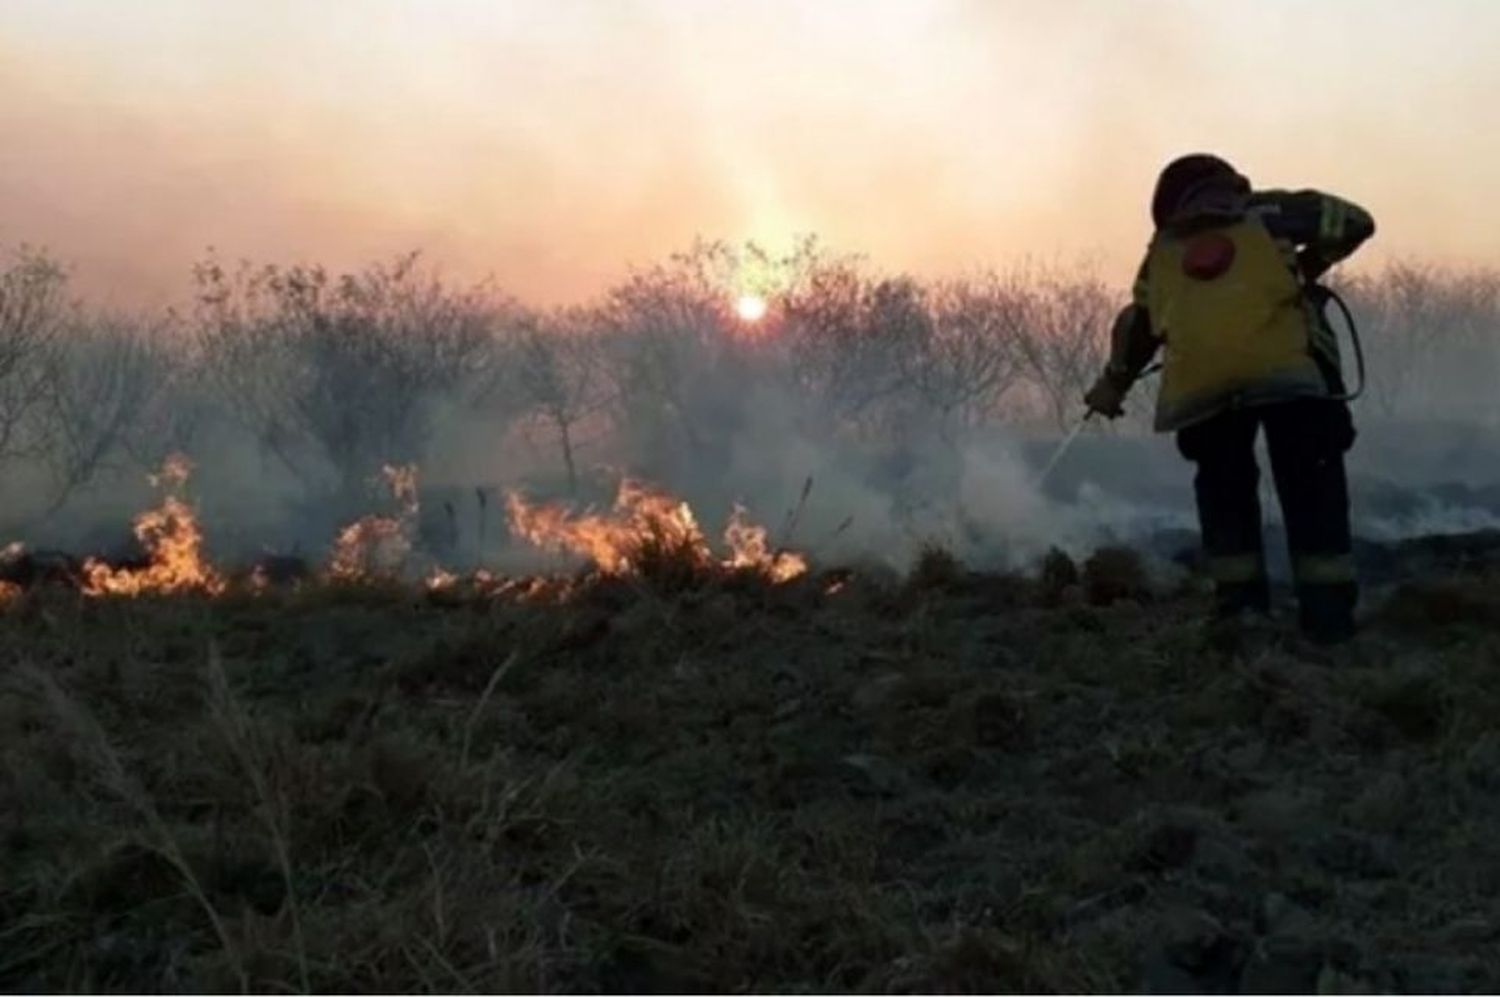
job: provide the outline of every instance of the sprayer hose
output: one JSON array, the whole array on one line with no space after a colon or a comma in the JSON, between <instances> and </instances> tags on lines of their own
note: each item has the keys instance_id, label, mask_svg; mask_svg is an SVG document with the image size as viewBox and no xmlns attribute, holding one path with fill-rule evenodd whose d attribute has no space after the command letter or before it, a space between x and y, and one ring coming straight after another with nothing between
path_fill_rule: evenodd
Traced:
<instances>
[{"instance_id":1,"label":"sprayer hose","mask_svg":"<svg viewBox=\"0 0 1500 997\"><path fill-rule=\"evenodd\" d=\"M1327 298L1335 304L1342 315L1347 327L1355 358L1358 377L1358 384L1355 390L1336 396L1341 401L1351 401L1363 395L1366 385L1366 368L1362 345L1357 326L1350 309L1342 297L1334 290L1324 285L1323 290Z\"/></svg>"}]
</instances>

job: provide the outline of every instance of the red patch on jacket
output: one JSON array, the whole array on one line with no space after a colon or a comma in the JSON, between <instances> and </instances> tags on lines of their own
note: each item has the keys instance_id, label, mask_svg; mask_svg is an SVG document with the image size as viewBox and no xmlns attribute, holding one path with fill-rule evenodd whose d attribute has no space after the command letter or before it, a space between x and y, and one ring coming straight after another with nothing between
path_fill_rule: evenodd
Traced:
<instances>
[{"instance_id":1,"label":"red patch on jacket","mask_svg":"<svg viewBox=\"0 0 1500 997\"><path fill-rule=\"evenodd\" d=\"M1235 260L1236 246L1231 239L1221 233L1211 232L1193 237L1186 247L1182 260L1182 269L1187 276L1199 280L1213 280L1227 271Z\"/></svg>"}]
</instances>

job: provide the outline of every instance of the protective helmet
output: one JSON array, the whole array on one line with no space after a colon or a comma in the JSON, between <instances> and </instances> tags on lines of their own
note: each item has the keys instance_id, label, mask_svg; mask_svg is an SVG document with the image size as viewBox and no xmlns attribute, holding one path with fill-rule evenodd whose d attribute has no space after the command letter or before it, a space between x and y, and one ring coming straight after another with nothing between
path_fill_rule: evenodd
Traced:
<instances>
[{"instance_id":1,"label":"protective helmet","mask_svg":"<svg viewBox=\"0 0 1500 997\"><path fill-rule=\"evenodd\" d=\"M1182 156L1169 163L1160 174L1152 197L1151 210L1153 223L1159 228L1164 227L1188 199L1209 186L1222 187L1239 194L1249 194L1251 183L1228 162L1217 156L1199 153Z\"/></svg>"}]
</instances>

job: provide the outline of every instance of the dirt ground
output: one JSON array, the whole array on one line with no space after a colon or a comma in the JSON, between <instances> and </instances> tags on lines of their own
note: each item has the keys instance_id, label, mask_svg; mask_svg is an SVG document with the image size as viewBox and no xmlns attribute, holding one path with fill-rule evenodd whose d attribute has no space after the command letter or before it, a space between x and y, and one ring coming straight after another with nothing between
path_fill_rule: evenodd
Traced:
<instances>
[{"instance_id":1,"label":"dirt ground","mask_svg":"<svg viewBox=\"0 0 1500 997\"><path fill-rule=\"evenodd\" d=\"M1500 574L1481 560L1373 593L1360 639L1335 651L1303 644L1285 618L1247 628L1207 627L1202 582L1150 583L1129 554L1100 555L1080 573L1060 559L1028 578L978 575L933 552L909 576L817 574L780 587L735 577L664 584L599 580L527 600L366 584L212 599L85 599L64 590L21 595L0 616L0 987L9 990L627 991L936 991L1479 992L1500 987Z\"/></svg>"}]
</instances>

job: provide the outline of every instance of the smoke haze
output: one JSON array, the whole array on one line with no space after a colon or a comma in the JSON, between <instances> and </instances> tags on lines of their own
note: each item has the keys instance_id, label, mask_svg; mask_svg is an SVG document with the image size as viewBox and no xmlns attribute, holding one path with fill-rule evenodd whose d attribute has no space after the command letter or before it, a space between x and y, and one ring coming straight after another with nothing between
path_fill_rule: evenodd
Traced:
<instances>
[{"instance_id":1,"label":"smoke haze","mask_svg":"<svg viewBox=\"0 0 1500 997\"><path fill-rule=\"evenodd\" d=\"M118 302L159 304L181 296L189 264L211 244L228 258L319 260L343 268L419 247L457 273L493 276L528 301L586 299L617 279L624 263L655 260L699 235L785 244L807 231L896 267L929 275L1032 256L1094 256L1123 282L1147 233L1143 201L1159 163L1185 149L1214 148L1237 160L1260 185L1329 187L1373 208L1383 232L1372 254L1492 262L1500 259L1500 221L1490 189L1500 138L1484 127L1500 77L1487 41L1500 34L1500 7L1474 0L1417 8L1392 2L1144 3L843 0L705 6L682 0L515 2L220 3L11 0L0 9L0 242L43 244L75 264L80 289Z\"/></svg>"}]
</instances>

